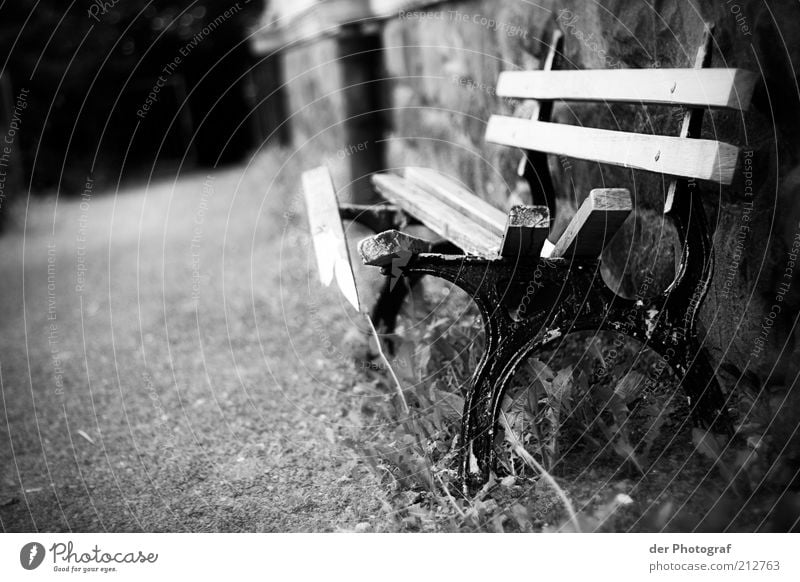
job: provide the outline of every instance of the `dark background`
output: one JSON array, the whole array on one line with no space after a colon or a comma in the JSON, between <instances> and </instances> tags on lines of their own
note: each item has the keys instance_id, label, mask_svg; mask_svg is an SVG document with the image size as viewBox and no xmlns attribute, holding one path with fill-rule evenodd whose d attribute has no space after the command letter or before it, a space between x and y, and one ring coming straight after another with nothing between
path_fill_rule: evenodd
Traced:
<instances>
[{"instance_id":1,"label":"dark background","mask_svg":"<svg viewBox=\"0 0 800 582\"><path fill-rule=\"evenodd\" d=\"M210 166L238 161L253 144L253 122L248 118L253 92L247 73L254 61L245 37L249 26L254 25L263 8L263 0L235 3L225 0L205 0L190 2L123 0L95 11L98 21L88 13L94 2L75 2L67 9L62 1L13 1L0 2L0 54L5 55L0 72L10 81L12 102L21 89L29 88L29 100L15 144L14 166L33 192L58 188L60 196L78 194L90 173L98 185L104 186L131 179L143 172L162 172L182 166ZM160 93L158 102L141 121L136 115L163 70L195 36L227 10L235 13L205 35L180 64Z\"/></svg>"}]
</instances>

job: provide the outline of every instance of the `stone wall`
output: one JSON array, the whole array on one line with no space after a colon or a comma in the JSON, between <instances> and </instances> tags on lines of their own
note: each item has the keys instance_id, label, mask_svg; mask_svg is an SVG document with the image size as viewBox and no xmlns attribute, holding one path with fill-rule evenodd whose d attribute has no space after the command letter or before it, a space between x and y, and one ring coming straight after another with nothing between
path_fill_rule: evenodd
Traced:
<instances>
[{"instance_id":1,"label":"stone wall","mask_svg":"<svg viewBox=\"0 0 800 582\"><path fill-rule=\"evenodd\" d=\"M288 124L291 129L293 148L299 150L300 155L311 157L320 156L333 165L333 171L340 180L345 177L344 163L339 163L337 153L346 147L343 122L345 118L342 97L342 75L337 63L336 39L327 38L283 52L284 78L289 115Z\"/></svg>"},{"instance_id":2,"label":"stone wall","mask_svg":"<svg viewBox=\"0 0 800 582\"><path fill-rule=\"evenodd\" d=\"M382 83L373 79L374 71L382 70L383 53L380 49L382 40L379 34L363 35L360 30L352 27L335 38L329 38L302 45L285 52L283 58L286 95L290 110L288 125L292 130L294 144L307 159L318 159L329 166L340 188L340 199L364 203L380 200L369 183L369 174L384 169L385 145L381 128L386 127L387 96Z\"/></svg>"}]
</instances>

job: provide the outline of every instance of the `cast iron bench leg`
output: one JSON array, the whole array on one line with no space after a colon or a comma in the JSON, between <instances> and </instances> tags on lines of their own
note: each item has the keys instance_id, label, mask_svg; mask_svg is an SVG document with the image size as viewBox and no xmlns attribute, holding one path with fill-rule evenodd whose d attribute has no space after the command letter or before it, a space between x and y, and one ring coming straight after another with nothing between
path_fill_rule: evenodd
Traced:
<instances>
[{"instance_id":1,"label":"cast iron bench leg","mask_svg":"<svg viewBox=\"0 0 800 582\"><path fill-rule=\"evenodd\" d=\"M400 281L395 277L386 276L379 295L371 312L371 317L377 329L381 330L385 333L390 334L395 330L397 318L403 305L404 300L418 283L422 277L416 276L403 277Z\"/></svg>"},{"instance_id":2,"label":"cast iron bench leg","mask_svg":"<svg viewBox=\"0 0 800 582\"><path fill-rule=\"evenodd\" d=\"M472 493L487 480L494 463L494 447L501 404L518 368L532 354L556 342L565 334L580 331L601 331L619 332L659 354L678 375L683 389L691 399L693 421L702 426L729 431L730 423L725 411L724 398L704 351L699 349L696 341L687 337L682 318L675 321L664 308L663 297L657 303L645 304L620 297L607 287L597 272L599 263L595 261L569 264L565 261L542 259L531 265L516 265L509 261L425 254L413 256L402 270L409 276L432 275L450 281L464 290L473 298L482 316L485 334L485 350L468 388L461 433L462 451L460 474L465 495ZM512 291L531 288L530 281L537 281L536 291L530 299L531 311L521 321L514 321L509 313L509 296L520 297Z\"/></svg>"},{"instance_id":3,"label":"cast iron bench leg","mask_svg":"<svg viewBox=\"0 0 800 582\"><path fill-rule=\"evenodd\" d=\"M734 431L732 421L727 411L727 401L711 365L706 351L695 342L691 342L682 362L678 367L682 376L681 383L682 387L689 398L693 418L695 425L722 434L732 435Z\"/></svg>"},{"instance_id":4,"label":"cast iron bench leg","mask_svg":"<svg viewBox=\"0 0 800 582\"><path fill-rule=\"evenodd\" d=\"M393 333L396 327L397 318L401 310L405 299L420 282L422 278L422 274L416 274L404 270L405 262L401 260L394 263L386 274L382 287L377 300L371 311L371 318L377 329L389 334ZM433 251L438 253L459 254L460 250L451 243L444 241L439 241L431 245ZM393 351L394 347L389 341L389 351Z\"/></svg>"}]
</instances>

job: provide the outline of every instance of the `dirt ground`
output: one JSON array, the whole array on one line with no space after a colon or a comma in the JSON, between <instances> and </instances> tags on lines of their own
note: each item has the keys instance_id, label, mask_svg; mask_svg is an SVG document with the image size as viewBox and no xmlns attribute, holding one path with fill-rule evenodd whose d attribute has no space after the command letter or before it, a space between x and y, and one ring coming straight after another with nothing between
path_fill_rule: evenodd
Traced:
<instances>
[{"instance_id":1,"label":"dirt ground","mask_svg":"<svg viewBox=\"0 0 800 582\"><path fill-rule=\"evenodd\" d=\"M299 197L299 175L286 155L271 152L243 166L101 193L89 185L83 196L34 198L19 209L19 224L0 239L0 364L2 368L2 429L0 433L0 524L4 531L316 531L369 529L383 510L379 485L348 451L335 444L334 431L343 414L337 394L349 386L354 371L338 347L352 315L335 292L319 288Z\"/></svg>"}]
</instances>

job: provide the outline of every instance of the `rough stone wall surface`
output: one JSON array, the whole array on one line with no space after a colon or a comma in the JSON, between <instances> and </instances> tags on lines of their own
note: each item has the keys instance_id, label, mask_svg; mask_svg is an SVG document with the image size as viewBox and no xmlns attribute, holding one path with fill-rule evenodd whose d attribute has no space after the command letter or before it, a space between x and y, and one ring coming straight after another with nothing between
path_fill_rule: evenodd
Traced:
<instances>
[{"instance_id":1,"label":"rough stone wall surface","mask_svg":"<svg viewBox=\"0 0 800 582\"><path fill-rule=\"evenodd\" d=\"M319 164L328 164L338 185L346 185L350 179L346 163L347 151L344 124L346 118L343 100L342 75L338 64L336 39L326 38L302 45L283 52L283 77L289 116L288 123L290 127L293 148L306 159L319 159Z\"/></svg>"},{"instance_id":2,"label":"rough stone wall surface","mask_svg":"<svg viewBox=\"0 0 800 582\"><path fill-rule=\"evenodd\" d=\"M566 68L603 68L692 67L706 21L716 25L712 66L745 68L762 74L748 113L715 112L706 115L702 135L744 147L747 159L731 188L699 183L714 236L716 267L714 282L701 312L701 329L714 360L739 373L747 370L781 384L791 358L783 358L775 372L776 354L791 355L796 348L791 331L800 303L800 262L788 292L780 296L778 285L789 264L792 241L800 231L800 212L798 151L800 123L797 76L800 59L800 11L794 2L696 1L605 0L600 2L488 0L449 3L431 8L427 13L405 13L385 26L384 38L393 112L389 166L427 165L460 179L475 192L502 208L517 187L515 169L520 154L514 149L483 143L485 124L492 112L524 116L527 104L497 98L493 89L501 69L540 69L552 30L558 26L565 35ZM662 289L672 280L675 236L661 214L667 181L658 175L563 159L551 159L551 167L559 192L559 229L593 187L629 187L635 200L635 217L604 252L608 280L634 295L646 273L652 271ZM563 103L556 105L554 116L557 121L605 128L676 136L683 114L669 107ZM766 322L768 347L758 352L754 343ZM745 170L752 173L753 197L745 197ZM777 318L769 319L775 305L781 310ZM744 201L753 201L752 211L745 208Z\"/></svg>"}]
</instances>

